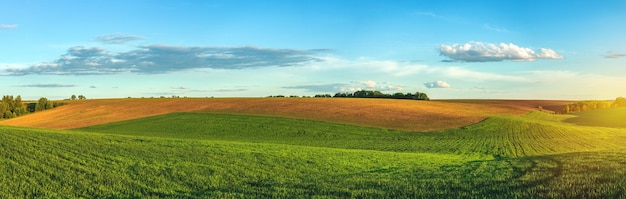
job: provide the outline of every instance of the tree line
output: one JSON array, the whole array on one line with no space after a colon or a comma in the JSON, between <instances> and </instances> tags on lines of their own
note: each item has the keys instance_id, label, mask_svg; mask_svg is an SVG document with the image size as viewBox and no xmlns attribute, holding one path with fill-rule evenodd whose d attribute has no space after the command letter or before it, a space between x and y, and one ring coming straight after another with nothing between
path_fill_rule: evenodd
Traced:
<instances>
[{"instance_id":1,"label":"tree line","mask_svg":"<svg viewBox=\"0 0 626 199\"><path fill-rule=\"evenodd\" d=\"M65 103L59 103L51 101L44 97L40 98L37 102L24 102L19 94L15 97L11 95L4 95L0 103L0 119L8 119L18 117L29 113L51 109L55 107L63 105Z\"/></svg>"},{"instance_id":2,"label":"tree line","mask_svg":"<svg viewBox=\"0 0 626 199\"><path fill-rule=\"evenodd\" d=\"M399 99L403 99L424 100L430 100L427 94L419 92L413 93L403 93L399 92L392 94L388 94L373 90L361 90L353 92L340 92L333 95L329 94L317 94L312 97L317 98L378 98ZM284 98L287 96L281 95L276 95L272 96L268 96L268 98ZM301 97L292 95L288 98L299 98ZM302 96L302 98L310 98L310 96Z\"/></svg>"},{"instance_id":3,"label":"tree line","mask_svg":"<svg viewBox=\"0 0 626 199\"><path fill-rule=\"evenodd\" d=\"M388 94L373 90L361 90L351 93L350 92L336 93L333 97L359 98L379 98L402 99L425 100L430 100L426 93L416 92L415 94L411 93L403 93L399 92L392 94Z\"/></svg>"},{"instance_id":4,"label":"tree line","mask_svg":"<svg viewBox=\"0 0 626 199\"><path fill-rule=\"evenodd\" d=\"M622 97L617 97L613 102L609 101L605 101L591 100L577 102L570 104L564 106L563 109L562 113L573 113L586 111L599 109L603 109L615 107L626 107L626 98Z\"/></svg>"},{"instance_id":5,"label":"tree line","mask_svg":"<svg viewBox=\"0 0 626 199\"><path fill-rule=\"evenodd\" d=\"M22 101L22 100L21 96L14 97L10 95L4 95L1 100L0 103L0 113L2 114L2 118L12 118L20 116L29 113L27 109L26 103L25 105Z\"/></svg>"}]
</instances>

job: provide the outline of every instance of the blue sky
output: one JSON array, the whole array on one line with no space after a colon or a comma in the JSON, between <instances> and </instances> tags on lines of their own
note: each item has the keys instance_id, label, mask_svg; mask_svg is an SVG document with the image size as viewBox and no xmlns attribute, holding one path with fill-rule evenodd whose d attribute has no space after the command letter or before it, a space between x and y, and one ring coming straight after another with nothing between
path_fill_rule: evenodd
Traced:
<instances>
[{"instance_id":1,"label":"blue sky","mask_svg":"<svg viewBox=\"0 0 626 199\"><path fill-rule=\"evenodd\" d=\"M271 95L313 95L323 93L350 92L361 89L379 90L387 93L424 91L433 99L612 99L626 94L626 1L428 1L185 1L8 1L0 0L0 82L3 95L21 95L26 99L48 98L63 99L75 94L95 98L110 98L163 96L216 97L261 97Z\"/></svg>"}]
</instances>

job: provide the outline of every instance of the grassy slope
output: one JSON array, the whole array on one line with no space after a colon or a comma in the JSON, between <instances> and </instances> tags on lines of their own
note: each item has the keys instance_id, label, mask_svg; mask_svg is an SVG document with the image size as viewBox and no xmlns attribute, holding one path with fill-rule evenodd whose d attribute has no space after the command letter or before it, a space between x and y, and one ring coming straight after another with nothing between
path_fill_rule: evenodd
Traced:
<instances>
[{"instance_id":1,"label":"grassy slope","mask_svg":"<svg viewBox=\"0 0 626 199\"><path fill-rule=\"evenodd\" d=\"M118 99L75 101L69 104L58 108L5 121L0 121L2 125L20 126L59 129L68 129L165 114L175 112L201 112L239 114L296 118L343 123L356 125L415 131L429 131L446 129L464 126L478 122L490 116L499 115L522 115L534 109L540 104L546 105L568 103L559 101L482 100L430 101L375 99L327 99L305 98L290 99L272 98L226 98L222 99Z\"/></svg>"},{"instance_id":2,"label":"grassy slope","mask_svg":"<svg viewBox=\"0 0 626 199\"><path fill-rule=\"evenodd\" d=\"M32 196L55 197L276 197L329 196L333 197L404 198L436 197L440 198L479 197L509 198L516 197L550 197L569 198L592 197L613 198L625 196L626 178L626 152L623 145L626 134L624 129L586 127L560 123L566 117L535 112L522 117L496 117L468 127L425 134L378 129L292 119L191 113L183 113L142 119L72 131L39 130L8 127L0 128L1 161L0 174L1 197ZM253 127L267 126L250 132L230 131L234 128L246 129L245 124ZM179 118L185 121L202 120L194 125L180 126ZM147 122L168 123L160 128L151 128ZM305 133L297 133L301 127L308 127ZM370 141L360 140L366 137L376 137ZM324 142L338 140L328 146ZM86 130L106 133L85 133ZM218 126L205 126L208 122ZM205 133L218 133L211 137ZM218 127L227 132L216 131Z\"/></svg>"},{"instance_id":3,"label":"grassy slope","mask_svg":"<svg viewBox=\"0 0 626 199\"><path fill-rule=\"evenodd\" d=\"M446 189L440 182L430 182L438 178L413 178L439 171L440 166L459 166L473 159L451 155L440 155L413 153L399 153L319 148L270 144L256 144L214 141L168 139L158 138L88 134L80 132L71 132L2 127L0 133L0 198L24 197L59 198L73 197L96 198L111 197L115 198L138 197L171 197L175 198L188 197L285 197L322 195L339 197L382 196L414 197L427 191L424 187L439 183L439 189Z\"/></svg>"},{"instance_id":4,"label":"grassy slope","mask_svg":"<svg viewBox=\"0 0 626 199\"><path fill-rule=\"evenodd\" d=\"M428 133L419 133L348 125L297 119L270 117L254 117L239 115L230 115L199 113L177 113L120 122L88 127L80 129L84 131L131 135L162 137L257 142L341 148L404 152L419 152L465 154L475 154L492 156L517 157L614 148L626 144L626 135L624 129L598 128L572 125L559 122L569 116L553 115L538 112L533 112L523 117L492 117L480 123L460 128Z\"/></svg>"},{"instance_id":5,"label":"grassy slope","mask_svg":"<svg viewBox=\"0 0 626 199\"><path fill-rule=\"evenodd\" d=\"M563 121L570 123L589 126L614 127L622 128L626 128L626 107L619 107L621 108L602 109L582 112L574 114L576 117L569 118Z\"/></svg>"},{"instance_id":6,"label":"grassy slope","mask_svg":"<svg viewBox=\"0 0 626 199\"><path fill-rule=\"evenodd\" d=\"M0 127L0 194L0 198L23 197L186 197L313 197L317 196L385 198L462 198L472 197L509 198L520 197L579 198L583 197L612 198L626 197L626 147L626 129L582 126L564 123L570 116L533 112L523 117L498 116L466 127L427 133L418 133L285 118L198 113L177 113L91 127L73 131L60 131L5 127Z\"/></svg>"}]
</instances>

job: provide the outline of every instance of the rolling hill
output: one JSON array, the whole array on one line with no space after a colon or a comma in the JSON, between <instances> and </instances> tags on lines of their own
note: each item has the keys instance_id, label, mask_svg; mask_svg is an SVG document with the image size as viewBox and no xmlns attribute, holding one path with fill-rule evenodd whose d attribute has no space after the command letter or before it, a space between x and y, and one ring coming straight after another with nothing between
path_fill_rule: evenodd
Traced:
<instances>
[{"instance_id":1,"label":"rolling hill","mask_svg":"<svg viewBox=\"0 0 626 199\"><path fill-rule=\"evenodd\" d=\"M70 130L53 130L0 126L0 197L53 198L79 197L84 198L283 198L306 197L347 198L618 198L626 196L626 146L626 129L583 126L562 122L571 116L549 114L537 111L521 116L496 116L468 126L425 133L369 127L292 118L199 112L173 113Z\"/></svg>"},{"instance_id":2,"label":"rolling hill","mask_svg":"<svg viewBox=\"0 0 626 199\"><path fill-rule=\"evenodd\" d=\"M265 143L284 144L304 146L401 152L418 152L507 157L519 157L605 149L621 148L626 141L625 129L589 127L567 124L560 121L570 117L566 115L553 115L535 111L524 116L501 116L491 117L479 123L459 128L423 133L358 126L316 121L275 117L200 113L175 113L80 128L75 130L111 134L168 138L181 138L199 140L214 140Z\"/></svg>"},{"instance_id":3,"label":"rolling hill","mask_svg":"<svg viewBox=\"0 0 626 199\"><path fill-rule=\"evenodd\" d=\"M425 132L460 127L479 122L490 116L518 116L523 115L540 106L557 106L570 103L566 101L511 100L452 100L430 101L406 100L370 99L277 98L194 98L190 99L109 99L74 101L67 105L42 112L8 120L0 121L0 125L4 125L59 129L70 129L171 113L176 112L198 112L239 114L265 116L274 116L351 124L355 125L393 129Z\"/></svg>"}]
</instances>

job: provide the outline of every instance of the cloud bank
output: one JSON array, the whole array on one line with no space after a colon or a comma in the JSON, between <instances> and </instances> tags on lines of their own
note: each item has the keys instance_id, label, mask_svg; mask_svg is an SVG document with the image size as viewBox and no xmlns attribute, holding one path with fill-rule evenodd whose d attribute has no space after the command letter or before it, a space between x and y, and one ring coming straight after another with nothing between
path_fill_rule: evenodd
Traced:
<instances>
[{"instance_id":1,"label":"cloud bank","mask_svg":"<svg viewBox=\"0 0 626 199\"><path fill-rule=\"evenodd\" d=\"M39 64L24 68L5 69L5 75L15 76L26 75L98 75L123 73L158 74L191 69L205 68L216 69L240 69L276 66L280 67L297 66L312 62L319 62L324 61L315 56L324 50L308 50L274 49L251 47L197 47L154 45L140 46L133 50L116 53L103 48L80 46L71 47L66 53L56 60Z\"/></svg>"},{"instance_id":2,"label":"cloud bank","mask_svg":"<svg viewBox=\"0 0 626 199\"><path fill-rule=\"evenodd\" d=\"M0 24L0 29L15 29L19 26L17 24Z\"/></svg>"},{"instance_id":3,"label":"cloud bank","mask_svg":"<svg viewBox=\"0 0 626 199\"><path fill-rule=\"evenodd\" d=\"M120 34L111 34L107 35L102 35L97 37L96 40L97 41L107 44L123 44L132 41L140 40L144 40L145 38L141 36L132 35Z\"/></svg>"},{"instance_id":4,"label":"cloud bank","mask_svg":"<svg viewBox=\"0 0 626 199\"><path fill-rule=\"evenodd\" d=\"M443 81L435 81L431 82L427 82L423 84L428 88L450 88L451 86L447 83Z\"/></svg>"},{"instance_id":5,"label":"cloud bank","mask_svg":"<svg viewBox=\"0 0 626 199\"><path fill-rule=\"evenodd\" d=\"M496 44L472 41L465 44L442 45L437 48L439 51L441 56L445 56L451 59L443 61L481 62L487 62L502 61L506 60L511 61L533 61L539 59L562 59L563 57L551 49L541 48L537 51L527 48L521 47L511 43L507 44L504 43Z\"/></svg>"}]
</instances>

